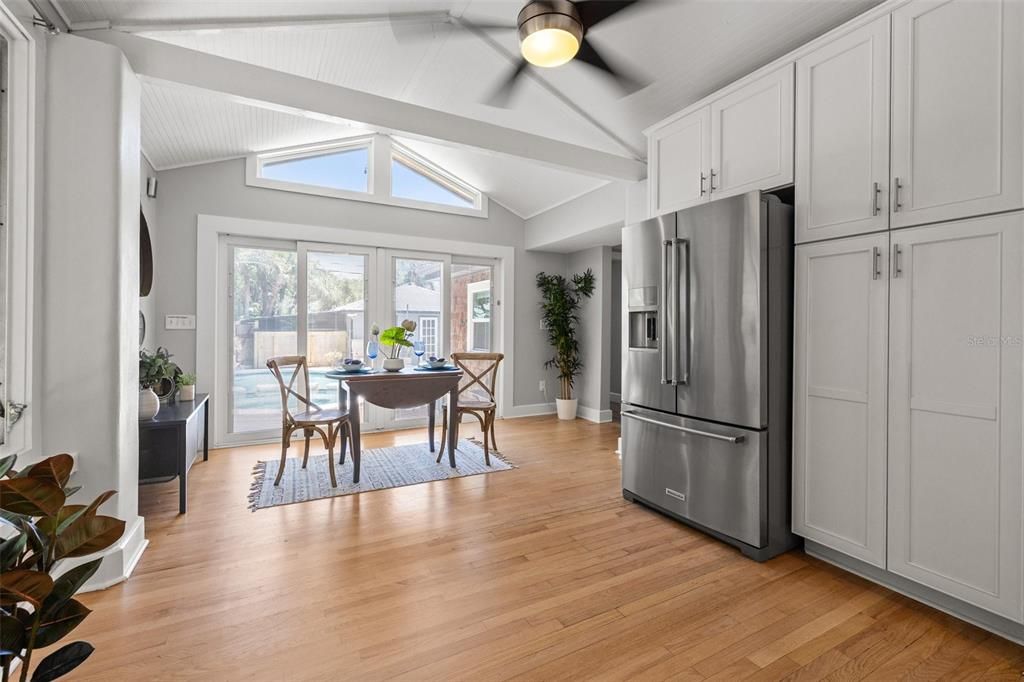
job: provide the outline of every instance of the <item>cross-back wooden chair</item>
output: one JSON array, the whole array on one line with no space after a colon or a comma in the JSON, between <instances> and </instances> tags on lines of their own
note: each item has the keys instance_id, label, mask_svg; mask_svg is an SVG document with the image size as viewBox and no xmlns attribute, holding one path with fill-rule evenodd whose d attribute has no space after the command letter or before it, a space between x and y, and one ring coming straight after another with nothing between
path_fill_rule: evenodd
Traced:
<instances>
[{"instance_id":1,"label":"cross-back wooden chair","mask_svg":"<svg viewBox=\"0 0 1024 682\"><path fill-rule=\"evenodd\" d=\"M346 438L352 439L348 410L343 406L332 408L322 408L309 400L309 377L308 364L305 356L278 356L267 360L266 365L278 381L282 400L282 446L281 461L274 485L279 485L283 474L292 433L302 428L305 441L302 468L306 468L309 456L310 440L314 433L318 433L328 451L328 459L332 488L337 486L333 452L338 435L344 429ZM291 397L298 400L300 409L292 412L290 404ZM299 387L294 386L301 374L303 380ZM284 375L290 367L290 375L286 382Z\"/></svg>"},{"instance_id":2,"label":"cross-back wooden chair","mask_svg":"<svg viewBox=\"0 0 1024 682\"><path fill-rule=\"evenodd\" d=\"M464 372L460 382L457 409L458 413L456 421L452 426L456 432L456 442L460 422L463 414L467 413L477 418L481 425L485 462L489 467L490 463L489 452L491 448L497 449L494 434L494 423L496 415L496 380L499 367L504 358L502 353L460 352L451 354L452 362ZM437 462L440 462L444 451L448 426L448 410L442 410L442 435Z\"/></svg>"}]
</instances>

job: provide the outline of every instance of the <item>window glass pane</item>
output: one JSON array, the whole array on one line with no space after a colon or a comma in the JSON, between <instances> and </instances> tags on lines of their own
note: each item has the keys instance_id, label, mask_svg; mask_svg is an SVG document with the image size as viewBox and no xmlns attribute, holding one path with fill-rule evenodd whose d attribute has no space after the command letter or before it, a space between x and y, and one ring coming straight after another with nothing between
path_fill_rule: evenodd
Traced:
<instances>
[{"instance_id":1,"label":"window glass pane","mask_svg":"<svg viewBox=\"0 0 1024 682\"><path fill-rule=\"evenodd\" d=\"M441 325L441 287L442 261L396 257L394 261L393 303L395 312L395 324L400 324L404 320L408 319L418 323L412 339L424 341L426 357L443 354L440 335ZM395 411L395 419L423 418L428 415L425 407ZM406 359L406 366L412 366L419 360L408 347L402 351L401 356Z\"/></svg>"},{"instance_id":2,"label":"window glass pane","mask_svg":"<svg viewBox=\"0 0 1024 682\"><path fill-rule=\"evenodd\" d=\"M442 185L436 181L409 167L397 158L393 158L391 166L392 180L392 196L402 198L425 202L470 208L474 208L474 202Z\"/></svg>"},{"instance_id":3,"label":"window glass pane","mask_svg":"<svg viewBox=\"0 0 1024 682\"><path fill-rule=\"evenodd\" d=\"M307 256L307 324L306 353L309 365L312 400L320 406L338 403L338 382L324 377L325 373L337 366L346 358L365 359L365 320L366 298L365 282L367 259L366 255L308 251Z\"/></svg>"},{"instance_id":4,"label":"window glass pane","mask_svg":"<svg viewBox=\"0 0 1024 682\"><path fill-rule=\"evenodd\" d=\"M366 146L317 155L279 161L268 161L263 164L261 174L263 178L287 182L360 192L368 192L368 169L369 151Z\"/></svg>"},{"instance_id":5,"label":"window glass pane","mask_svg":"<svg viewBox=\"0 0 1024 682\"><path fill-rule=\"evenodd\" d=\"M232 285L233 321L233 375L229 432L240 433L281 429L281 398L278 383L266 366L267 359L276 356L297 354L296 312L297 308L297 254L293 251L260 248L234 247L233 252L233 281Z\"/></svg>"},{"instance_id":6,"label":"window glass pane","mask_svg":"<svg viewBox=\"0 0 1024 682\"><path fill-rule=\"evenodd\" d=\"M451 343L452 352L487 352L491 350L491 284L493 275L491 266L453 263L451 270Z\"/></svg>"}]
</instances>

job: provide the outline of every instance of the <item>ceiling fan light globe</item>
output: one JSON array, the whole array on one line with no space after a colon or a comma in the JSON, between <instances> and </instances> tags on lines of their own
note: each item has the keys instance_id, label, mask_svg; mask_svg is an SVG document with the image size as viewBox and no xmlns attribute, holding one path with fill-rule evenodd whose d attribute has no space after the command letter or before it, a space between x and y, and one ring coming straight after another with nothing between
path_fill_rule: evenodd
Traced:
<instances>
[{"instance_id":1,"label":"ceiling fan light globe","mask_svg":"<svg viewBox=\"0 0 1024 682\"><path fill-rule=\"evenodd\" d=\"M534 0L525 5L519 14L517 23L522 56L526 61L535 66L547 68L560 66L572 60L579 51L584 36L584 27L574 4L565 0Z\"/></svg>"},{"instance_id":2,"label":"ceiling fan light globe","mask_svg":"<svg viewBox=\"0 0 1024 682\"><path fill-rule=\"evenodd\" d=\"M556 67L567 63L573 59L578 52L580 45L579 39L570 32L557 28L546 28L534 32L525 37L521 43L521 51L524 58L533 65L546 68Z\"/></svg>"}]
</instances>

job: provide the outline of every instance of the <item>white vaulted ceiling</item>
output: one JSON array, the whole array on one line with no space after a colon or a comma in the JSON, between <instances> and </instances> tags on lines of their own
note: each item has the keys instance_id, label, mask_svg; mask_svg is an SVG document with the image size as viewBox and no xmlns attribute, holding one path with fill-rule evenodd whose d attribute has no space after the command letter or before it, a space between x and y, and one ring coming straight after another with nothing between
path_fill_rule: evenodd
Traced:
<instances>
[{"instance_id":1,"label":"white vaulted ceiling","mask_svg":"<svg viewBox=\"0 0 1024 682\"><path fill-rule=\"evenodd\" d=\"M642 158L645 153L642 129L869 8L881 0L651 0L587 34L615 62L647 76L652 85L623 99L605 77L578 63L544 71L540 76L594 118L589 122L533 80L523 78L508 110L481 104L510 66L509 58L477 36L436 20L428 25L425 39L398 39L387 21L351 21L313 26L220 28L240 22L399 12L448 12L470 19L514 23L522 0L316 1L62 0L60 5L72 24L101 21L182 46L521 130L624 156ZM355 134L352 127L277 112L261 111L179 88L146 83L144 99L144 149L157 168L241 155L247 152ZM527 215L601 185L602 181L544 168L532 162L505 159L470 150L447 147L440 141L422 154L448 167L520 214ZM517 54L515 31L491 33L506 54ZM179 23L203 23L202 30L162 30ZM524 196L534 189L544 196Z\"/></svg>"}]
</instances>

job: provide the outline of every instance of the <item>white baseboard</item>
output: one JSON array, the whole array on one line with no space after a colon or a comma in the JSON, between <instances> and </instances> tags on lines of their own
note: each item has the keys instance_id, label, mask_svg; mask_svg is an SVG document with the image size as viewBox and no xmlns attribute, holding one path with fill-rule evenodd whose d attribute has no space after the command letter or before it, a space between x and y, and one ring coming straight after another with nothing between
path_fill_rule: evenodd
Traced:
<instances>
[{"instance_id":1,"label":"white baseboard","mask_svg":"<svg viewBox=\"0 0 1024 682\"><path fill-rule=\"evenodd\" d=\"M127 579L134 570L149 542L145 537L144 518L137 517L129 524L120 540L100 555L91 555L80 559L70 560L62 568L61 572L82 563L93 560L99 556L103 556L103 561L98 570L83 587L81 592L87 592L106 589Z\"/></svg>"},{"instance_id":2,"label":"white baseboard","mask_svg":"<svg viewBox=\"0 0 1024 682\"><path fill-rule=\"evenodd\" d=\"M612 411L609 409L601 410L594 408L578 405L577 415L581 418L596 423L606 423L612 421Z\"/></svg>"},{"instance_id":3,"label":"white baseboard","mask_svg":"<svg viewBox=\"0 0 1024 682\"><path fill-rule=\"evenodd\" d=\"M508 419L513 418L547 415L556 413L556 407L554 403L538 403L540 404L515 405L510 408L506 408L503 412L502 418Z\"/></svg>"}]
</instances>

